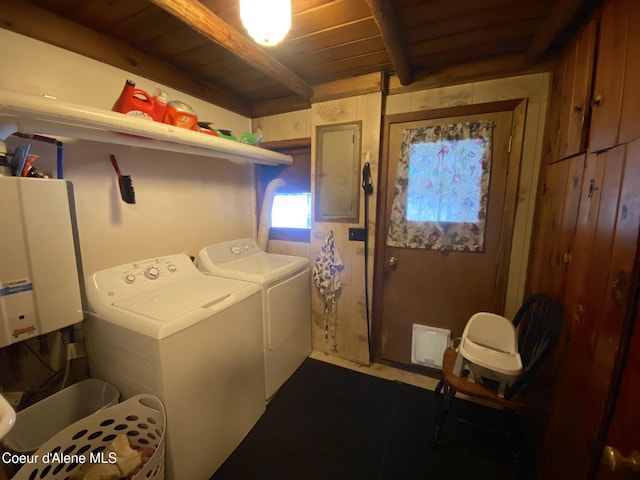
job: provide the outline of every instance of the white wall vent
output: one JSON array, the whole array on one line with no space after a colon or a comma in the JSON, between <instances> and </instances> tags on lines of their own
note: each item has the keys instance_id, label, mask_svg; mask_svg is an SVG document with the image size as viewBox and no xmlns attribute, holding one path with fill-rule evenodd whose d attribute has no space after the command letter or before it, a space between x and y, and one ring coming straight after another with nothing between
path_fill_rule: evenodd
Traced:
<instances>
[{"instance_id":1,"label":"white wall vent","mask_svg":"<svg viewBox=\"0 0 640 480\"><path fill-rule=\"evenodd\" d=\"M441 369L443 356L444 352L449 345L451 332L447 329L438 328L429 326L414 324L413 329L411 353L411 359L412 363L434 368Z\"/></svg>"}]
</instances>

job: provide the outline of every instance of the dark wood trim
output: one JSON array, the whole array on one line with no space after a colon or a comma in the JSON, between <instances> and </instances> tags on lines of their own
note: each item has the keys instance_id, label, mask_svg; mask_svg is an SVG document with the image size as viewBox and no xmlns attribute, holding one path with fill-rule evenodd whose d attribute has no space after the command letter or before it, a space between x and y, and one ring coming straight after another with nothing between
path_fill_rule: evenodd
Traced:
<instances>
[{"instance_id":1,"label":"dark wood trim","mask_svg":"<svg viewBox=\"0 0 640 480\"><path fill-rule=\"evenodd\" d=\"M554 65L542 63L532 66L526 65L523 55L509 55L500 57L471 62L438 69L435 73L431 71L414 71L414 82L404 87L396 76L389 77L389 95L454 85L464 84L481 81L552 71Z\"/></svg>"},{"instance_id":2,"label":"dark wood trim","mask_svg":"<svg viewBox=\"0 0 640 480\"><path fill-rule=\"evenodd\" d=\"M310 243L310 235L311 229L283 228L275 228L271 227L269 233L269 240L277 240Z\"/></svg>"},{"instance_id":3,"label":"dark wood trim","mask_svg":"<svg viewBox=\"0 0 640 480\"><path fill-rule=\"evenodd\" d=\"M311 137L300 138L283 140L264 142L260 142L260 147L263 148L284 153L291 153L291 150L308 149L311 145Z\"/></svg>"},{"instance_id":4,"label":"dark wood trim","mask_svg":"<svg viewBox=\"0 0 640 480\"><path fill-rule=\"evenodd\" d=\"M578 11L579 11L590 3L588 0L561 0L555 2L553 8L531 42L525 54L526 63L531 65L537 63L549 49L562 33L569 25Z\"/></svg>"},{"instance_id":5,"label":"dark wood trim","mask_svg":"<svg viewBox=\"0 0 640 480\"><path fill-rule=\"evenodd\" d=\"M298 76L266 53L253 42L233 28L201 3L188 0L149 0L154 4L171 14L198 32L220 45L265 74L272 78L292 92L304 98L311 98L313 94L313 88Z\"/></svg>"},{"instance_id":6,"label":"dark wood trim","mask_svg":"<svg viewBox=\"0 0 640 480\"><path fill-rule=\"evenodd\" d=\"M244 116L251 117L251 111L249 104L228 92L209 82L191 80L180 70L165 62L160 61L132 47L124 42L118 41L23 0L13 0L9 2L0 2L0 20L3 28L93 59L166 85ZM123 87L126 78L122 78ZM143 85L139 88L146 89Z\"/></svg>"},{"instance_id":7,"label":"dark wood trim","mask_svg":"<svg viewBox=\"0 0 640 480\"><path fill-rule=\"evenodd\" d=\"M316 103L340 98L364 95L370 93L382 92L385 84L384 79L385 75L382 71L374 73L338 80L317 85L314 86L314 95L311 102Z\"/></svg>"},{"instance_id":8,"label":"dark wood trim","mask_svg":"<svg viewBox=\"0 0 640 480\"><path fill-rule=\"evenodd\" d=\"M392 3L384 0L365 0L368 4L378 28L396 75L399 79L402 85L409 85L412 81L412 72L405 45L402 43L403 36L398 23L396 11Z\"/></svg>"}]
</instances>

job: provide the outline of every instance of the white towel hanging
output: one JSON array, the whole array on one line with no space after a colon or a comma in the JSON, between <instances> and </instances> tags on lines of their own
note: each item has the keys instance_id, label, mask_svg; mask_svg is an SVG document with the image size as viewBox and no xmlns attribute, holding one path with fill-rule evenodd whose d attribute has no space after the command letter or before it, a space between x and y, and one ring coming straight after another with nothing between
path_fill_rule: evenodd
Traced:
<instances>
[{"instance_id":1,"label":"white towel hanging","mask_svg":"<svg viewBox=\"0 0 640 480\"><path fill-rule=\"evenodd\" d=\"M315 259L313 271L313 277L315 284L323 298L325 309L325 338L328 342L331 337L332 348L336 350L336 308L335 297L341 286L340 272L344 266L340 255L335 245L333 231L330 231L323 243L320 252Z\"/></svg>"}]
</instances>

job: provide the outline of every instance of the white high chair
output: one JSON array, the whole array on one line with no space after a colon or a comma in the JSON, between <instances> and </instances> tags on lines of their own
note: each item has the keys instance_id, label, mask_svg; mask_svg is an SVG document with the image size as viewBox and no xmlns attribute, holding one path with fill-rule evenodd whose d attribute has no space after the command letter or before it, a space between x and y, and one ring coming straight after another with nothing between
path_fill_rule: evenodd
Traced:
<instances>
[{"instance_id":1,"label":"white high chair","mask_svg":"<svg viewBox=\"0 0 640 480\"><path fill-rule=\"evenodd\" d=\"M481 312L475 314L470 318L465 327L458 349L456 361L453 368L453 374L459 377L463 376L464 371L468 371L468 381L474 383L483 383L483 379L493 380L499 383L498 392L499 397L504 397L505 391L522 372L523 368L522 360L518 351L518 339L515 326L509 319L493 313Z\"/></svg>"}]
</instances>

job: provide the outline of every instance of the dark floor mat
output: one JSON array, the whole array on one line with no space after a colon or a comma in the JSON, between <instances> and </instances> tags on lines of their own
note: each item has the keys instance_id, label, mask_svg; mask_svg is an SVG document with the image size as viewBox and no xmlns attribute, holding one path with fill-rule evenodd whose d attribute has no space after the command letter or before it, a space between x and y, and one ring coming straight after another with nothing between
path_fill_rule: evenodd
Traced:
<instances>
[{"instance_id":1,"label":"dark floor mat","mask_svg":"<svg viewBox=\"0 0 640 480\"><path fill-rule=\"evenodd\" d=\"M440 480L471 478L475 480L485 478L504 480L519 478L514 472L511 450L513 440L501 434L455 421L460 415L472 422L503 429L504 415L492 409L456 399L443 429L438 448L433 452L429 451L435 421L441 409L441 400L430 391L404 384L385 380L308 358L270 402L266 412L241 444L211 480L250 480L254 479L301 480L435 479Z\"/></svg>"}]
</instances>

